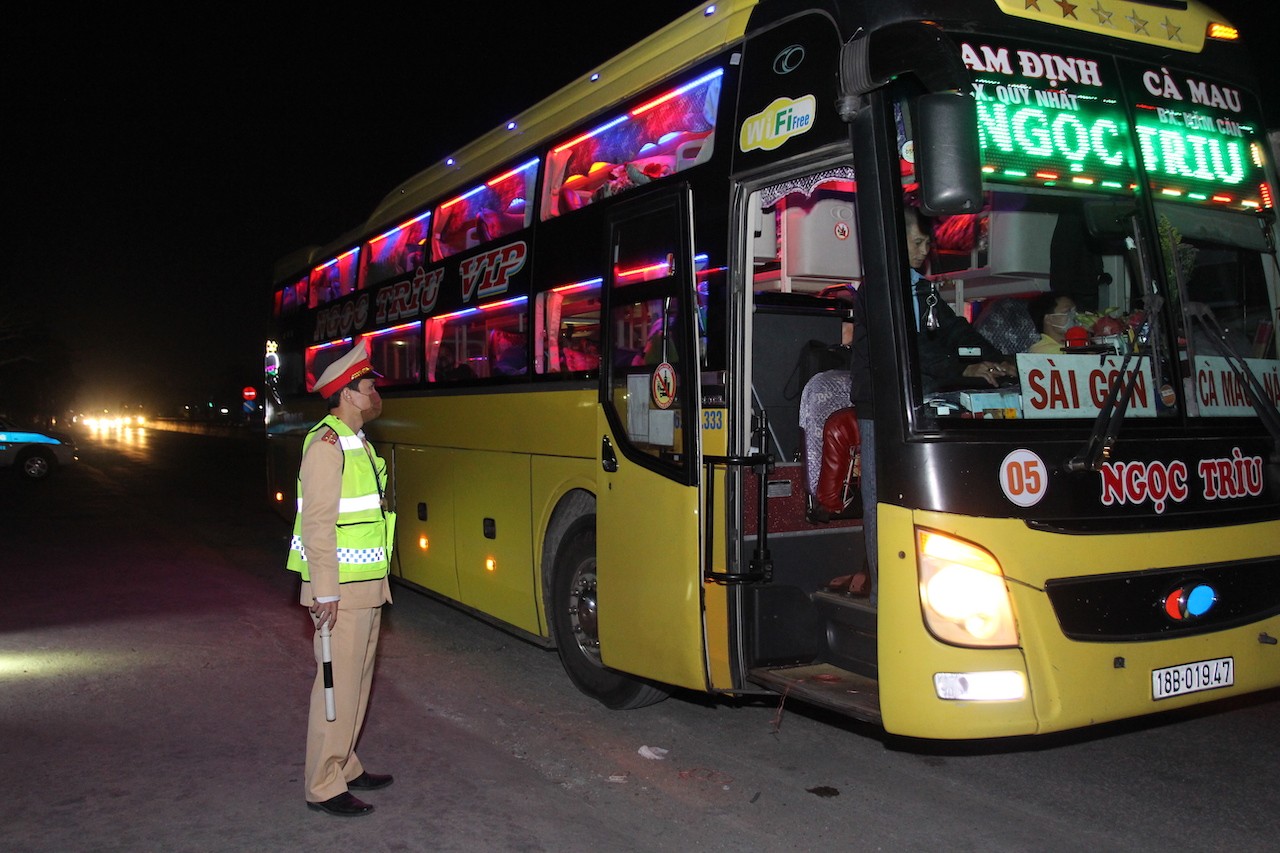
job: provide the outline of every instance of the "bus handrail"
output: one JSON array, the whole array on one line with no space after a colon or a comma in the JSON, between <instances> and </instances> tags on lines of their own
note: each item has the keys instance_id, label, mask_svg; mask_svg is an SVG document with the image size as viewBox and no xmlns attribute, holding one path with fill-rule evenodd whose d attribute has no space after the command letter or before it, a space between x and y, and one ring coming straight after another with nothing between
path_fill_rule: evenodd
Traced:
<instances>
[{"instance_id":1,"label":"bus handrail","mask_svg":"<svg viewBox=\"0 0 1280 853\"><path fill-rule=\"evenodd\" d=\"M705 581L724 584L770 583L772 579L773 563L768 542L767 473L773 470L775 461L774 455L765 450L746 455L709 455L702 457L706 475L705 538L707 545L703 576ZM716 572L713 567L714 519L715 498L714 487L715 480L713 468L717 465L753 468L757 474L757 536L755 548L747 572ZM756 431L761 440L760 447L768 434L768 416L762 410Z\"/></svg>"}]
</instances>

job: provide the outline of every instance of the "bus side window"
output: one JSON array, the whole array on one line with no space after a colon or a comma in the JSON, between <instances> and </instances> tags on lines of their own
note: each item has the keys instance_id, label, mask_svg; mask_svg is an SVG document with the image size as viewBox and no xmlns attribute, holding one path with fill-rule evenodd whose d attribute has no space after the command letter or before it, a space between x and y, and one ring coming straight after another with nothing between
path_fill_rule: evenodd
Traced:
<instances>
[{"instance_id":1,"label":"bus side window","mask_svg":"<svg viewBox=\"0 0 1280 853\"><path fill-rule=\"evenodd\" d=\"M535 326L538 331L538 342L534 353L536 373L583 373L598 369L600 357L600 288L598 280L560 286L537 296Z\"/></svg>"}]
</instances>

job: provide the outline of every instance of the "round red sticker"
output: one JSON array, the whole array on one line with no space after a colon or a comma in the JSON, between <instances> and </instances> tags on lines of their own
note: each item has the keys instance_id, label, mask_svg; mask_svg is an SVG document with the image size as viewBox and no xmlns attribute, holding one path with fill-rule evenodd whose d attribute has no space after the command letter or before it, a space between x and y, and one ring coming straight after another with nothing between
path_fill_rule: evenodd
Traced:
<instances>
[{"instance_id":1,"label":"round red sticker","mask_svg":"<svg viewBox=\"0 0 1280 853\"><path fill-rule=\"evenodd\" d=\"M676 374L671 364L664 362L656 367L652 376L651 391L653 402L660 409L668 409L675 402L676 394Z\"/></svg>"}]
</instances>

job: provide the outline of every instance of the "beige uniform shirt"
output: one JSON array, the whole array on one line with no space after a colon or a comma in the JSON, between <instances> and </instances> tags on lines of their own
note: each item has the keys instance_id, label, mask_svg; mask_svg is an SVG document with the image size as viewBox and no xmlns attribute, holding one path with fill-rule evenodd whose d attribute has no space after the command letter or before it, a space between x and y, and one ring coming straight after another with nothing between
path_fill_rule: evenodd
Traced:
<instances>
[{"instance_id":1,"label":"beige uniform shirt","mask_svg":"<svg viewBox=\"0 0 1280 853\"><path fill-rule=\"evenodd\" d=\"M310 581L302 580L299 603L310 608L315 597L340 596L339 609L376 607L392 601L388 576L378 580L339 584L336 548L336 527L342 480L343 452L338 444L316 438L308 447L301 462L300 479L303 501L301 534L307 556Z\"/></svg>"}]
</instances>

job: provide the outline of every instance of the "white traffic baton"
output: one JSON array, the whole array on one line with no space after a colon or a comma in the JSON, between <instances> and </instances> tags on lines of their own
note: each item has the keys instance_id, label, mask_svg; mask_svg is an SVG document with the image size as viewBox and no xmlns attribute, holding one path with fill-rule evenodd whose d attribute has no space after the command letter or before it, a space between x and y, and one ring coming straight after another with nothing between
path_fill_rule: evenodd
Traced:
<instances>
[{"instance_id":1,"label":"white traffic baton","mask_svg":"<svg viewBox=\"0 0 1280 853\"><path fill-rule=\"evenodd\" d=\"M328 621L321 623L320 632L322 651L322 665L326 712L326 721L334 721L336 717L331 654L330 633Z\"/></svg>"}]
</instances>

